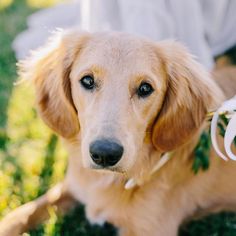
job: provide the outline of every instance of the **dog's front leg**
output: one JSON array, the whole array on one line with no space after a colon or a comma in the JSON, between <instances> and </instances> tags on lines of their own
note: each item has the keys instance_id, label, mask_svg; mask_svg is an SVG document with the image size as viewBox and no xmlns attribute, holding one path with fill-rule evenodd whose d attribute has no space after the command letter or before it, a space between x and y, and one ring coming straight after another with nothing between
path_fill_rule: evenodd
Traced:
<instances>
[{"instance_id":1,"label":"dog's front leg","mask_svg":"<svg viewBox=\"0 0 236 236\"><path fill-rule=\"evenodd\" d=\"M13 211L3 219L0 223L0 236L12 236L19 235L31 229L37 225L41 223L49 217L48 211L49 207L54 206L56 210L56 212L60 213L64 213L77 203L76 202L63 183L59 183L55 187L51 189L45 194L37 199L33 201L23 205Z\"/></svg>"},{"instance_id":2,"label":"dog's front leg","mask_svg":"<svg viewBox=\"0 0 236 236\"><path fill-rule=\"evenodd\" d=\"M170 225L166 224L168 225L163 225L158 228L148 228L148 227L144 230L136 228L130 229L126 228L124 229L120 229L119 232L119 236L141 236L145 235L152 236L177 236L178 234L178 227L174 227L171 225Z\"/></svg>"},{"instance_id":3,"label":"dog's front leg","mask_svg":"<svg viewBox=\"0 0 236 236\"><path fill-rule=\"evenodd\" d=\"M163 205L157 204L158 205L152 204L152 209L144 207L143 205L142 210L138 211L134 217L131 216L128 220L124 222L123 226L121 225L119 232L119 236L141 236L145 235L152 236L178 236L178 231L179 225L180 225L185 214L182 207L177 207L176 208L177 204L173 205L170 200L169 207L163 200Z\"/></svg>"}]
</instances>

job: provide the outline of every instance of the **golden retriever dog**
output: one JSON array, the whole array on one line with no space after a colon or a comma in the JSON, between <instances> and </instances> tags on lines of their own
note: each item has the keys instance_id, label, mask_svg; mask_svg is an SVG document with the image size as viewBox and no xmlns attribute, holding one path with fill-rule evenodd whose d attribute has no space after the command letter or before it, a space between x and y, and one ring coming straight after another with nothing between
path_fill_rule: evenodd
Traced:
<instances>
[{"instance_id":1,"label":"golden retriever dog","mask_svg":"<svg viewBox=\"0 0 236 236\"><path fill-rule=\"evenodd\" d=\"M225 79L221 89L211 77L192 57L183 46L175 42L156 42L123 33L112 32L88 34L72 30L57 35L48 46L41 49L28 60L21 64L22 77L33 81L36 92L38 110L45 123L53 130L62 137L69 154L68 168L64 181L36 200L20 207L4 218L0 225L0 236L14 236L26 231L46 219L48 215L48 207L53 204L59 212L66 212L76 201L86 205L86 215L90 222L97 223L110 222L118 228L119 236L177 236L180 224L192 217L222 210L236 210L236 163L232 161L225 162L216 155L213 149L210 150L210 169L194 174L192 168L194 157L194 150L204 129L209 129L209 123L206 118L207 113L217 108L223 100L236 93L236 81Z\"/></svg>"}]
</instances>

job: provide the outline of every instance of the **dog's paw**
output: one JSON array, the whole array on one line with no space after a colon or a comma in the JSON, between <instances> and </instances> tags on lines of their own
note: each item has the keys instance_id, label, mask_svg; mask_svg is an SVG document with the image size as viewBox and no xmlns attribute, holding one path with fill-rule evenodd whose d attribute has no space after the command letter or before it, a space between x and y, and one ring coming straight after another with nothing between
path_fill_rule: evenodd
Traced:
<instances>
[{"instance_id":1,"label":"dog's paw","mask_svg":"<svg viewBox=\"0 0 236 236\"><path fill-rule=\"evenodd\" d=\"M29 224L29 220L30 216L34 213L35 209L35 207L33 203L31 202L20 207L10 213L4 218L0 221L0 236L18 236L25 232L28 228Z\"/></svg>"},{"instance_id":2,"label":"dog's paw","mask_svg":"<svg viewBox=\"0 0 236 236\"><path fill-rule=\"evenodd\" d=\"M24 228L25 228L21 221L17 220L17 219L12 221L7 219L4 219L4 220L0 222L0 235L3 236L18 236L24 233Z\"/></svg>"}]
</instances>

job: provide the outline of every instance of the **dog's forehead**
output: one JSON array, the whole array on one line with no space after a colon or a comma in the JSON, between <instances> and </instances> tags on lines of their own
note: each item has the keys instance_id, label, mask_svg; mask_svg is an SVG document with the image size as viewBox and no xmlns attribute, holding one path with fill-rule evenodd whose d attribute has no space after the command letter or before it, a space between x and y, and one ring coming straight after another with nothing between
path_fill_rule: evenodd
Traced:
<instances>
[{"instance_id":1,"label":"dog's forehead","mask_svg":"<svg viewBox=\"0 0 236 236\"><path fill-rule=\"evenodd\" d=\"M113 33L109 34L103 34L105 35L95 34L93 35L88 43L89 47L93 49L94 50L98 49L102 49L102 51L107 53L116 55L117 57L117 52L122 55L128 55L132 53L140 53L151 48L151 42L148 42L148 41L141 38L131 36L127 34L121 34L123 33L118 34Z\"/></svg>"},{"instance_id":2,"label":"dog's forehead","mask_svg":"<svg viewBox=\"0 0 236 236\"><path fill-rule=\"evenodd\" d=\"M137 70L137 68L141 69L150 67L154 63L156 63L157 58L155 52L154 47L152 43L146 40L128 35L119 33L115 34L105 34L104 35L98 34L94 34L91 38L86 44L81 53L79 57L79 61L88 65L99 65L106 68L123 68L129 66L129 69Z\"/></svg>"}]
</instances>

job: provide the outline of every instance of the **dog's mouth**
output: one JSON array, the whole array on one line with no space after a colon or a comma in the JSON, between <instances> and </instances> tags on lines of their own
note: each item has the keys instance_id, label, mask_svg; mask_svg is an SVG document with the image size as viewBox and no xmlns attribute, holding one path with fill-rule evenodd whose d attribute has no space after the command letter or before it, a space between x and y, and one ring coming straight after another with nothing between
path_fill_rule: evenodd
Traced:
<instances>
[{"instance_id":1,"label":"dog's mouth","mask_svg":"<svg viewBox=\"0 0 236 236\"><path fill-rule=\"evenodd\" d=\"M122 168L117 166L104 167L96 165L92 165L90 168L100 172L114 172L123 174L127 172Z\"/></svg>"}]
</instances>

